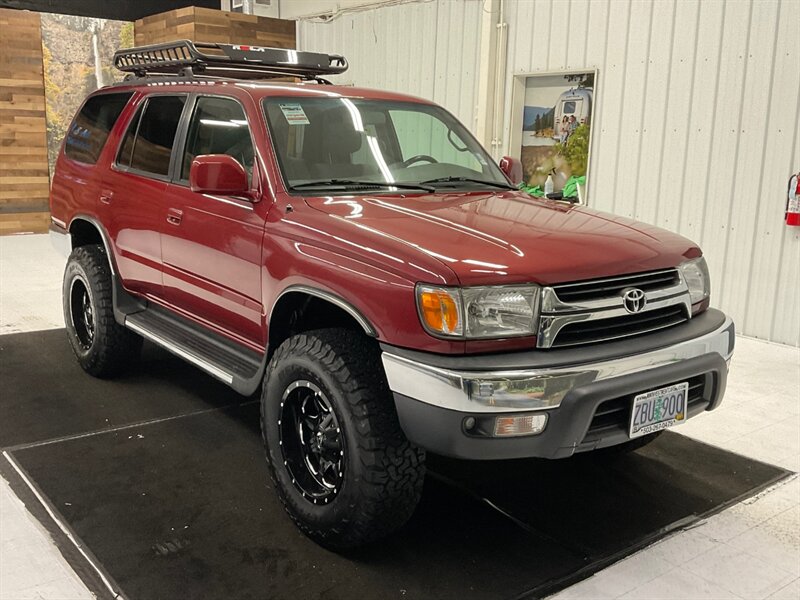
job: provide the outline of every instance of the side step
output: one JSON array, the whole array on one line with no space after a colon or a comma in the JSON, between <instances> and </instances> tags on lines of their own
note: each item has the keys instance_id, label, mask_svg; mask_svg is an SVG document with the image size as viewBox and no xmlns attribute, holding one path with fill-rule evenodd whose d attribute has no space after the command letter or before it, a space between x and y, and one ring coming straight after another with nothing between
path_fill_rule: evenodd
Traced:
<instances>
[{"instance_id":1,"label":"side step","mask_svg":"<svg viewBox=\"0 0 800 600\"><path fill-rule=\"evenodd\" d=\"M245 395L252 395L259 386L266 364L266 355L254 352L235 343L165 309L150 304L147 309L124 316L124 325L128 328L199 368Z\"/></svg>"}]
</instances>

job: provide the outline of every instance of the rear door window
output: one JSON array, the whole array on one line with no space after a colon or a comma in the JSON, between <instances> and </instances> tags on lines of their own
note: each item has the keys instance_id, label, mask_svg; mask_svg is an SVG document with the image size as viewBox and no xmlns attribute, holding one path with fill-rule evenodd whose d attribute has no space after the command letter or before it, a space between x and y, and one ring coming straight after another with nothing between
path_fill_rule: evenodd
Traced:
<instances>
[{"instance_id":1,"label":"rear door window","mask_svg":"<svg viewBox=\"0 0 800 600\"><path fill-rule=\"evenodd\" d=\"M64 153L71 159L88 164L96 163L105 144L109 134L131 97L133 93L115 93L98 95L88 99L74 120L66 136Z\"/></svg>"},{"instance_id":2,"label":"rear door window","mask_svg":"<svg viewBox=\"0 0 800 600\"><path fill-rule=\"evenodd\" d=\"M170 161L177 130L186 100L186 96L154 96L147 99L146 103L139 111L129 126L128 131L123 141L117 163L121 166L144 173L164 177L169 174Z\"/></svg>"}]
</instances>

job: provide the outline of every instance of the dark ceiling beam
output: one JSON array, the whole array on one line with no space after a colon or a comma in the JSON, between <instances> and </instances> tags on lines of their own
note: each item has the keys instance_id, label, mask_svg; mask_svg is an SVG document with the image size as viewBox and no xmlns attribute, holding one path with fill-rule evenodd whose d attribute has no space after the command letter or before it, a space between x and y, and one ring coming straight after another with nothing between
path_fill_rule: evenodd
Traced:
<instances>
[{"instance_id":1,"label":"dark ceiling beam","mask_svg":"<svg viewBox=\"0 0 800 600\"><path fill-rule=\"evenodd\" d=\"M50 13L55 13L111 19L127 21L131 21L151 15L187 6L197 6L215 9L219 9L221 4L220 0L139 0L131 1L115 0L111 1L107 0L0 0L0 8L20 9Z\"/></svg>"}]
</instances>

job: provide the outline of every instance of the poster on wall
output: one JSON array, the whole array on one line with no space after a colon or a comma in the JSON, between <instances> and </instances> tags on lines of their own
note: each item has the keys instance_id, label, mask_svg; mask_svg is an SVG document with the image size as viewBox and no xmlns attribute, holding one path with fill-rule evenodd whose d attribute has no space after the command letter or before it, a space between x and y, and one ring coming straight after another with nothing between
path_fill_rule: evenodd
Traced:
<instances>
[{"instance_id":1,"label":"poster on wall","mask_svg":"<svg viewBox=\"0 0 800 600\"><path fill-rule=\"evenodd\" d=\"M72 118L86 96L94 90L121 80L124 74L113 67L113 55L116 50L133 46L134 36L133 23L95 18L54 14L41 14L41 25L44 67L48 157L51 177L61 143Z\"/></svg>"},{"instance_id":2,"label":"poster on wall","mask_svg":"<svg viewBox=\"0 0 800 600\"><path fill-rule=\"evenodd\" d=\"M594 99L595 71L574 73L537 75L525 76L520 156L524 175L524 189L533 195L567 199L585 201L585 188L589 161L590 137Z\"/></svg>"}]
</instances>

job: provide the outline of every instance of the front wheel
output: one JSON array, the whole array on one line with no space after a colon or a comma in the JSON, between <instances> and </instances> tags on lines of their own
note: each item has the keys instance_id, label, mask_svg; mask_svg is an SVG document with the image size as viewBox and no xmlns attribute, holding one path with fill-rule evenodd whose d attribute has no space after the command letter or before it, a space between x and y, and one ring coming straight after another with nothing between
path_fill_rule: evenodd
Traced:
<instances>
[{"instance_id":1,"label":"front wheel","mask_svg":"<svg viewBox=\"0 0 800 600\"><path fill-rule=\"evenodd\" d=\"M411 516L420 498L424 476L425 453L406 439L400 427L393 400L384 376L377 345L359 333L340 329L329 329L309 332L292 337L281 345L271 360L265 379L261 399L262 430L272 479L283 505L298 527L313 540L332 549L343 549L365 544L385 536L402 526Z\"/></svg>"},{"instance_id":2,"label":"front wheel","mask_svg":"<svg viewBox=\"0 0 800 600\"><path fill-rule=\"evenodd\" d=\"M100 246L90 245L76 248L69 257L65 271L63 285L63 304L65 323L69 341L81 367L89 374L102 378L116 376L138 358L142 344L142 338L118 324L114 318L113 303L112 275L105 252Z\"/></svg>"}]
</instances>

